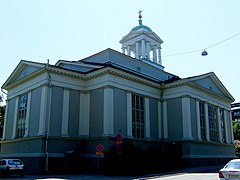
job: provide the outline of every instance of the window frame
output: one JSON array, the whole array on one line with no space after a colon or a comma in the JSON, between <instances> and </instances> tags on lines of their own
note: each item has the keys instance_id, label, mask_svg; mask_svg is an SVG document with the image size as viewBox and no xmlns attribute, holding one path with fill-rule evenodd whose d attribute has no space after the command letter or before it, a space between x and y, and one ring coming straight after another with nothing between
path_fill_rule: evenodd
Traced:
<instances>
[{"instance_id":1,"label":"window frame","mask_svg":"<svg viewBox=\"0 0 240 180\"><path fill-rule=\"evenodd\" d=\"M137 139L144 139L145 137L145 112L144 103L145 105L144 97L136 94L132 94L132 136Z\"/></svg>"},{"instance_id":2,"label":"window frame","mask_svg":"<svg viewBox=\"0 0 240 180\"><path fill-rule=\"evenodd\" d=\"M209 133L210 141L217 142L219 142L218 121L217 107L212 105L208 105L208 112L209 128Z\"/></svg>"},{"instance_id":3,"label":"window frame","mask_svg":"<svg viewBox=\"0 0 240 180\"><path fill-rule=\"evenodd\" d=\"M18 138L19 139L24 137L25 136L26 126L27 109L28 107L28 94L24 94L19 97L18 111L16 127L16 138Z\"/></svg>"}]
</instances>

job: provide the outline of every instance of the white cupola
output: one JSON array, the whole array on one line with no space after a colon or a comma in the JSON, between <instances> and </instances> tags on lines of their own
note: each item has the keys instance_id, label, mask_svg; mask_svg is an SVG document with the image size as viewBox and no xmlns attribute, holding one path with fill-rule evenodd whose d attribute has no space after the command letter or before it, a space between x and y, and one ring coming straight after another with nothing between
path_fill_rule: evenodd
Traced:
<instances>
[{"instance_id":1,"label":"white cupola","mask_svg":"<svg viewBox=\"0 0 240 180\"><path fill-rule=\"evenodd\" d=\"M139 60L142 60L148 63L154 64L163 69L161 55L161 45L163 42L157 34L153 32L150 28L142 24L142 17L141 12L143 11L139 11L139 25L135 27L125 36L119 41L122 45L122 53L126 54Z\"/></svg>"}]
</instances>

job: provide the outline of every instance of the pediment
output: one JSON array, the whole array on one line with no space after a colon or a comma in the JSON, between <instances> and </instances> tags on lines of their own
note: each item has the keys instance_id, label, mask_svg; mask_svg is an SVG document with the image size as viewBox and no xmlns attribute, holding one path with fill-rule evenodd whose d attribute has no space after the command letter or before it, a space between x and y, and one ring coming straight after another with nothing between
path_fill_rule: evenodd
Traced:
<instances>
[{"instance_id":1,"label":"pediment","mask_svg":"<svg viewBox=\"0 0 240 180\"><path fill-rule=\"evenodd\" d=\"M207 90L224 97L234 100L234 99L227 89L225 87L218 78L213 72L205 74L199 76L188 78L189 81Z\"/></svg>"},{"instance_id":2,"label":"pediment","mask_svg":"<svg viewBox=\"0 0 240 180\"><path fill-rule=\"evenodd\" d=\"M2 88L5 89L10 85L18 81L19 81L27 76L28 76L34 73L44 67L44 64L40 63L33 62L24 60L21 60L20 62L11 74L3 85Z\"/></svg>"}]
</instances>

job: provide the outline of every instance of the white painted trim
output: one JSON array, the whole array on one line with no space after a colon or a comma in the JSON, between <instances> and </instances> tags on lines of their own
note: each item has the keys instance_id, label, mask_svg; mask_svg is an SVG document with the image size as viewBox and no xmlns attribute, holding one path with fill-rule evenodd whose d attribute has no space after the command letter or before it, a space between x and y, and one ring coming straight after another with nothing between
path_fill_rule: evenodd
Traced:
<instances>
[{"instance_id":1,"label":"white painted trim","mask_svg":"<svg viewBox=\"0 0 240 180\"><path fill-rule=\"evenodd\" d=\"M182 100L182 113L183 129L183 140L189 140L193 139L192 134L192 130L191 115L190 98L188 97L183 97Z\"/></svg>"},{"instance_id":2,"label":"white painted trim","mask_svg":"<svg viewBox=\"0 0 240 180\"><path fill-rule=\"evenodd\" d=\"M89 136L89 129L90 113L90 93L80 93L80 102L79 119L79 136Z\"/></svg>"},{"instance_id":3,"label":"white painted trim","mask_svg":"<svg viewBox=\"0 0 240 180\"><path fill-rule=\"evenodd\" d=\"M200 101L196 100L196 111L197 125L197 139L200 141L202 141L201 136L201 131L200 116L199 102Z\"/></svg>"},{"instance_id":4,"label":"white painted trim","mask_svg":"<svg viewBox=\"0 0 240 180\"><path fill-rule=\"evenodd\" d=\"M167 103L165 100L163 103L163 138L167 139L168 137L168 123L167 110L168 112L167 107Z\"/></svg>"},{"instance_id":5,"label":"white painted trim","mask_svg":"<svg viewBox=\"0 0 240 180\"><path fill-rule=\"evenodd\" d=\"M217 107L217 117L218 127L219 141L221 143L223 143L222 138L223 140L222 134L221 121L220 113L220 109L221 108Z\"/></svg>"},{"instance_id":6,"label":"white painted trim","mask_svg":"<svg viewBox=\"0 0 240 180\"><path fill-rule=\"evenodd\" d=\"M144 110L144 114L145 118L144 116L145 122L145 138L148 139L151 137L150 134L150 107L149 98L146 98L145 96L144 101L144 107L145 105Z\"/></svg>"},{"instance_id":7,"label":"white painted trim","mask_svg":"<svg viewBox=\"0 0 240 180\"><path fill-rule=\"evenodd\" d=\"M6 106L5 109L6 107L5 112L4 121L3 134L2 140L5 140L6 136L6 130L7 124L8 120L7 122L8 116L8 110L9 104L10 103L6 102Z\"/></svg>"},{"instance_id":8,"label":"white painted trim","mask_svg":"<svg viewBox=\"0 0 240 180\"><path fill-rule=\"evenodd\" d=\"M209 128L209 124L208 109L208 104L206 103L204 104L205 112L205 123L206 129L205 127L206 133L206 140L209 141L210 141L210 135Z\"/></svg>"},{"instance_id":9,"label":"white painted trim","mask_svg":"<svg viewBox=\"0 0 240 180\"><path fill-rule=\"evenodd\" d=\"M29 127L30 119L31 105L31 97L32 95L31 90L28 94L27 107L26 121L25 124L25 133L24 137L28 137L29 133Z\"/></svg>"},{"instance_id":10,"label":"white painted trim","mask_svg":"<svg viewBox=\"0 0 240 180\"><path fill-rule=\"evenodd\" d=\"M128 92L127 93L127 137L133 138L131 137L133 137L132 134L132 94Z\"/></svg>"},{"instance_id":11,"label":"white painted trim","mask_svg":"<svg viewBox=\"0 0 240 180\"><path fill-rule=\"evenodd\" d=\"M68 132L69 116L69 106L70 90L68 89L64 89L63 92L63 102L62 107L63 105L62 118L62 123L61 136L63 137L67 137L69 136Z\"/></svg>"},{"instance_id":12,"label":"white painted trim","mask_svg":"<svg viewBox=\"0 0 240 180\"><path fill-rule=\"evenodd\" d=\"M224 117L225 129L226 143L229 144L230 143L230 139L229 134L230 134L229 129L230 131L230 124L229 126L227 115L228 111L226 110L224 110Z\"/></svg>"},{"instance_id":13,"label":"white painted trim","mask_svg":"<svg viewBox=\"0 0 240 180\"><path fill-rule=\"evenodd\" d=\"M16 131L17 125L18 115L19 101L19 95L16 99L15 106L14 116L13 123L12 131L12 135L11 139L15 139L16 135Z\"/></svg>"},{"instance_id":14,"label":"white painted trim","mask_svg":"<svg viewBox=\"0 0 240 180\"><path fill-rule=\"evenodd\" d=\"M141 49L142 59L145 59L146 47L145 49L146 44L145 46L145 41L143 38L141 41Z\"/></svg>"},{"instance_id":15,"label":"white painted trim","mask_svg":"<svg viewBox=\"0 0 240 180\"><path fill-rule=\"evenodd\" d=\"M158 138L161 139L162 137L162 114L161 103L162 102L158 101Z\"/></svg>"},{"instance_id":16,"label":"white painted trim","mask_svg":"<svg viewBox=\"0 0 240 180\"><path fill-rule=\"evenodd\" d=\"M232 114L228 111L227 111L229 115L230 129L230 134L231 132L230 139L231 137L230 143L233 144L234 142L233 128L232 118Z\"/></svg>"},{"instance_id":17,"label":"white painted trim","mask_svg":"<svg viewBox=\"0 0 240 180\"><path fill-rule=\"evenodd\" d=\"M164 99L168 99L177 98L183 96L189 96L193 98L198 99L201 101L208 102L206 103L211 104L215 106L219 106L220 108L229 109L230 111L230 102L228 101L223 101L223 100L222 96L216 96L218 95L214 94L215 95L207 93L204 91L194 88L189 85L185 85L187 86L178 86L173 88L169 88L164 90Z\"/></svg>"},{"instance_id":18,"label":"white painted trim","mask_svg":"<svg viewBox=\"0 0 240 180\"><path fill-rule=\"evenodd\" d=\"M45 129L47 128L45 128L47 113L48 101L47 103L48 97L48 86L43 86L42 89L41 96L40 111L39 124L39 128L38 135L45 135Z\"/></svg>"},{"instance_id":19,"label":"white painted trim","mask_svg":"<svg viewBox=\"0 0 240 180\"><path fill-rule=\"evenodd\" d=\"M112 135L114 134L113 129L114 124L113 119L113 89L108 87L104 89L104 105L103 112L104 110L103 115L103 135Z\"/></svg>"}]
</instances>

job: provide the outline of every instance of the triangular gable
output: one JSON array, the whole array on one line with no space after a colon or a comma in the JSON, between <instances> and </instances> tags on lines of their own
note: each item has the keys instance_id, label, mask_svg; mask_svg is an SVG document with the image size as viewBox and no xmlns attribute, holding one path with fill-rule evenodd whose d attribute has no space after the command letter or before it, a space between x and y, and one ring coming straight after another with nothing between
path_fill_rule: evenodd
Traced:
<instances>
[{"instance_id":1,"label":"triangular gable","mask_svg":"<svg viewBox=\"0 0 240 180\"><path fill-rule=\"evenodd\" d=\"M6 81L2 86L3 90L4 89L9 85L20 80L29 75L37 71L45 66L46 65L42 63L30 62L32 61L21 60L17 66L11 74Z\"/></svg>"},{"instance_id":2,"label":"triangular gable","mask_svg":"<svg viewBox=\"0 0 240 180\"><path fill-rule=\"evenodd\" d=\"M234 99L232 95L229 92L218 78L213 72L212 72L205 74L188 78L187 79L191 82L200 86L215 93L228 98L234 101Z\"/></svg>"}]
</instances>

